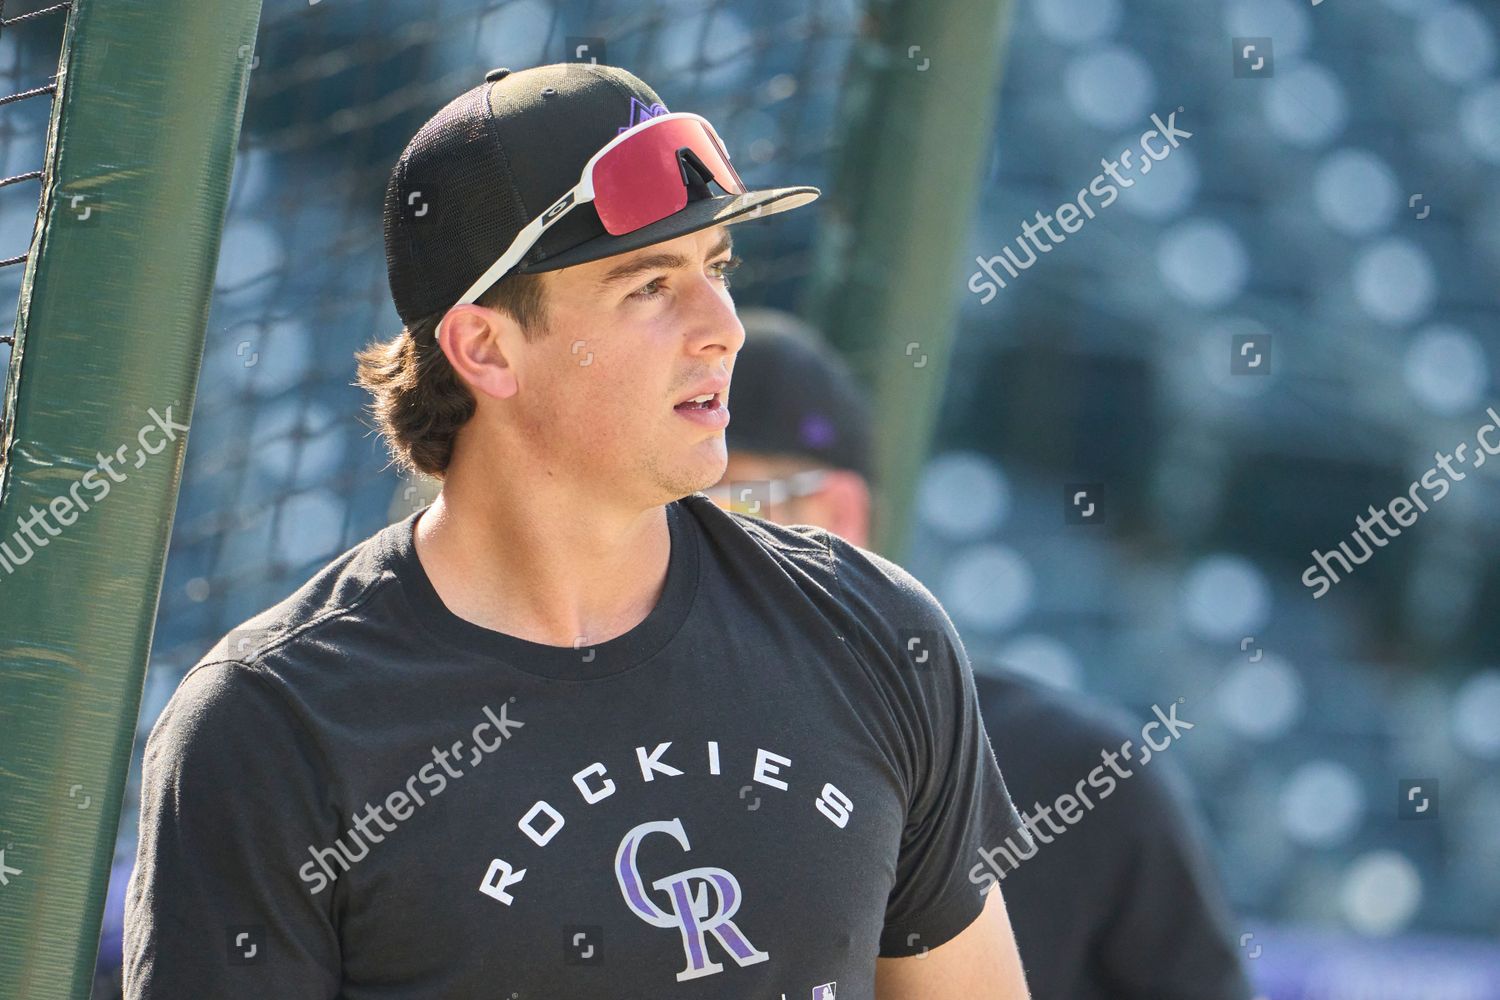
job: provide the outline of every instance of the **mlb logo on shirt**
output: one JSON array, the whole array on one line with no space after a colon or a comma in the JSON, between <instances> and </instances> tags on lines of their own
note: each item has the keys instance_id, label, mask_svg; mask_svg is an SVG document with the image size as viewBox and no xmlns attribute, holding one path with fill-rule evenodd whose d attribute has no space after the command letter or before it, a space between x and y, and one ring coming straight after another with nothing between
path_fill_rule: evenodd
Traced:
<instances>
[{"instance_id":1,"label":"mlb logo on shirt","mask_svg":"<svg viewBox=\"0 0 1500 1000\"><path fill-rule=\"evenodd\" d=\"M835 1000L836 986L836 981L817 986L813 988L811 995L811 1000Z\"/></svg>"}]
</instances>

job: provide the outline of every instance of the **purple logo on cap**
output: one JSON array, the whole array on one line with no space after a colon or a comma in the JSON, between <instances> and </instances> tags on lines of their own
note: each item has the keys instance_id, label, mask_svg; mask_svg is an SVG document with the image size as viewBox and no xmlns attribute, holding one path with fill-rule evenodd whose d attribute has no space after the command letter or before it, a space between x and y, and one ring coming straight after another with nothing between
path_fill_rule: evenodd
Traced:
<instances>
[{"instance_id":1,"label":"purple logo on cap","mask_svg":"<svg viewBox=\"0 0 1500 1000\"><path fill-rule=\"evenodd\" d=\"M831 421L824 415L820 413L808 413L802 420L800 430L800 437L805 445L816 448L828 447L834 442L837 436L836 430Z\"/></svg>"},{"instance_id":2,"label":"purple logo on cap","mask_svg":"<svg viewBox=\"0 0 1500 1000\"><path fill-rule=\"evenodd\" d=\"M619 127L617 134L625 131L651 118L668 113L666 107L658 101L648 106L633 96L630 99L630 119L627 125Z\"/></svg>"}]
</instances>

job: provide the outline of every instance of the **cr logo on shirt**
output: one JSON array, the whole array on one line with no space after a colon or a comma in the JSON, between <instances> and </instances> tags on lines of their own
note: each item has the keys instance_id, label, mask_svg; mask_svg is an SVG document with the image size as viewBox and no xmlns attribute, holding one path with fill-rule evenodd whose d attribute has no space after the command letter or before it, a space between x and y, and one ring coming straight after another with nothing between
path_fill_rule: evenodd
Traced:
<instances>
[{"instance_id":1,"label":"cr logo on shirt","mask_svg":"<svg viewBox=\"0 0 1500 1000\"><path fill-rule=\"evenodd\" d=\"M652 881L651 886L668 894L670 913L659 908L647 894L637 866L637 854L640 843L649 833L669 833L686 852L691 849L680 818L667 821L652 821L639 824L626 833L617 849L614 872L626 903L636 915L656 927L680 929L688 966L676 975L677 982L718 973L724 966L708 958L706 934L712 934L740 967L767 961L770 955L755 948L731 919L741 905L742 893L737 879L725 869L716 867L693 867ZM708 913L708 891L712 887L717 903L713 914ZM691 885L699 882L697 896L691 895Z\"/></svg>"}]
</instances>

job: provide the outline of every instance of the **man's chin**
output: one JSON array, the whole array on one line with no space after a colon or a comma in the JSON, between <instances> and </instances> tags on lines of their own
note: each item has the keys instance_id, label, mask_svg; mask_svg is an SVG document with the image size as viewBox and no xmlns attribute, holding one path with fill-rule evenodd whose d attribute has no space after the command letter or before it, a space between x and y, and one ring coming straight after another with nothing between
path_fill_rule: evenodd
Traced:
<instances>
[{"instance_id":1,"label":"man's chin","mask_svg":"<svg viewBox=\"0 0 1500 1000\"><path fill-rule=\"evenodd\" d=\"M712 488L721 481L728 465L727 453L723 446L722 435L716 448L713 452L701 452L699 460L681 468L681 475L672 477L672 482L666 484L669 492L674 494L673 500Z\"/></svg>"}]
</instances>

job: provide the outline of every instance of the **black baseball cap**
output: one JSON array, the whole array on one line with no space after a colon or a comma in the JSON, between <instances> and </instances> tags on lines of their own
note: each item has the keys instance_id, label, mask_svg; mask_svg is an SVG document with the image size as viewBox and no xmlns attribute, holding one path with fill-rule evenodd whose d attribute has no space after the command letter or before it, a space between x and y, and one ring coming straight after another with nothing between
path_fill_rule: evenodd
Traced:
<instances>
[{"instance_id":1,"label":"black baseball cap","mask_svg":"<svg viewBox=\"0 0 1500 1000\"><path fill-rule=\"evenodd\" d=\"M420 129L402 153L389 178L384 203L384 229L389 281L397 312L405 324L448 309L505 252L522 228L577 184L589 157L625 129L668 111L658 94L632 73L603 64L559 63L514 71L502 67L490 71L483 82L447 104ZM717 225L738 222L807 204L821 193L811 185L763 189L738 195L717 193L705 183L689 184L688 205L667 218L620 236L609 235L590 202L577 206L554 224L510 273L538 273L617 255Z\"/></svg>"},{"instance_id":2,"label":"black baseball cap","mask_svg":"<svg viewBox=\"0 0 1500 1000\"><path fill-rule=\"evenodd\" d=\"M749 308L738 311L746 336L734 363L730 391L732 418L725 432L727 448L734 451L806 458L822 466L851 470L874 482L871 414L868 397L845 362L811 325L790 313L764 308Z\"/></svg>"}]
</instances>

